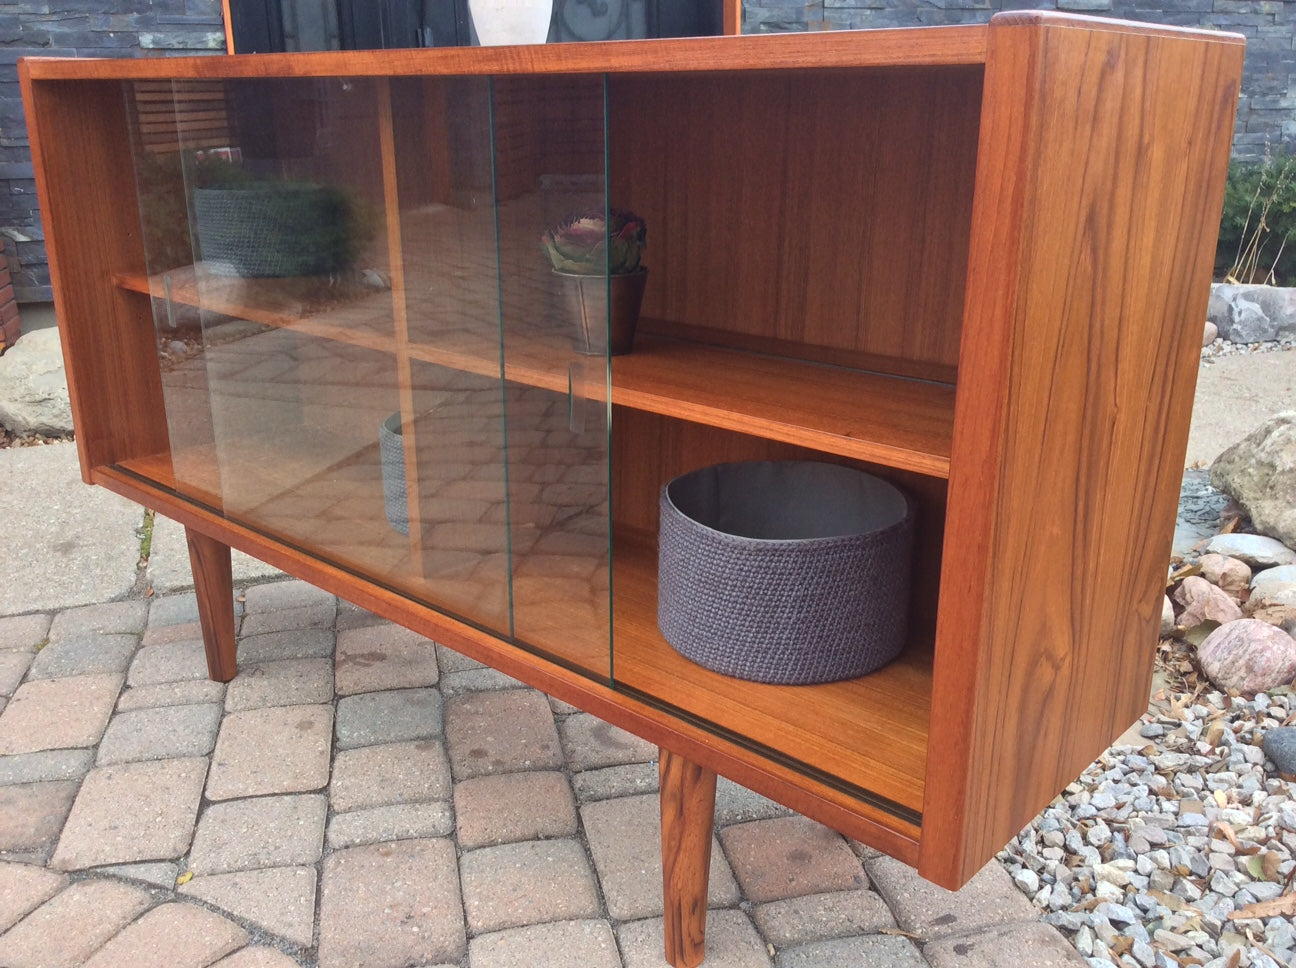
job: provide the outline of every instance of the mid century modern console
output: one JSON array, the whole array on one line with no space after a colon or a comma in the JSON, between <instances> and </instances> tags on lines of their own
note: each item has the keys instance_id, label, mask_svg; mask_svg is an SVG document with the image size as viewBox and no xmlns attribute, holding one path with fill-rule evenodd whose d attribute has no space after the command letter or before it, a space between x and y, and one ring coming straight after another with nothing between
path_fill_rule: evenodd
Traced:
<instances>
[{"instance_id":1,"label":"mid century modern console","mask_svg":"<svg viewBox=\"0 0 1296 968\"><path fill-rule=\"evenodd\" d=\"M110 61L24 60L21 73L84 476L186 525L213 678L235 675L229 548L238 548L652 740L660 746L669 956L674 965L700 960L715 773L723 774L958 887L1145 709L1243 55L1240 37L1035 13L1010 13L985 26L582 45ZM668 478L711 462L804 456L862 467L900 485L918 505L909 640L898 660L861 679L812 686L766 685L719 676L678 656L656 629L654 548L658 491ZM634 353L609 359L576 354L538 236L555 217L612 205L647 219L649 281ZM302 276L265 276L202 256L211 232L194 199L237 169L242 179L328 186L337 266ZM377 428L394 414L401 433L384 470Z\"/></svg>"}]
</instances>

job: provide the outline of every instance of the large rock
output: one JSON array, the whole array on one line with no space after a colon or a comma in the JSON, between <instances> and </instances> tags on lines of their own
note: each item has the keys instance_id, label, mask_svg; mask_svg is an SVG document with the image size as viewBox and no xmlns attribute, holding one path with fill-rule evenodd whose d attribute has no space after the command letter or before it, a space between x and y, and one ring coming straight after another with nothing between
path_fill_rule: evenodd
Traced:
<instances>
[{"instance_id":1,"label":"large rock","mask_svg":"<svg viewBox=\"0 0 1296 968\"><path fill-rule=\"evenodd\" d=\"M1179 617L1179 625L1186 629L1195 627L1206 621L1213 621L1222 625L1243 618L1243 613L1237 602L1225 592L1202 577L1190 576L1184 580L1175 592L1175 599L1186 608Z\"/></svg>"},{"instance_id":2,"label":"large rock","mask_svg":"<svg viewBox=\"0 0 1296 968\"><path fill-rule=\"evenodd\" d=\"M1206 544L1206 552L1237 558L1243 561L1255 569L1263 569L1281 565L1296 564L1296 553L1282 542L1268 536L1242 533L1219 534Z\"/></svg>"},{"instance_id":3,"label":"large rock","mask_svg":"<svg viewBox=\"0 0 1296 968\"><path fill-rule=\"evenodd\" d=\"M0 425L21 436L36 434L59 436L71 433L72 423L67 384L57 329L47 328L24 334L0 359Z\"/></svg>"},{"instance_id":4,"label":"large rock","mask_svg":"<svg viewBox=\"0 0 1296 968\"><path fill-rule=\"evenodd\" d=\"M1208 319L1216 326L1221 337L1233 343L1252 343L1276 340L1296 335L1296 289L1255 285L1232 285L1223 284L1213 286L1208 309Z\"/></svg>"},{"instance_id":5,"label":"large rock","mask_svg":"<svg viewBox=\"0 0 1296 968\"><path fill-rule=\"evenodd\" d=\"M1296 564L1265 569L1256 572L1249 583L1253 596L1262 596L1266 594L1266 586L1286 587L1296 585Z\"/></svg>"},{"instance_id":6,"label":"large rock","mask_svg":"<svg viewBox=\"0 0 1296 968\"><path fill-rule=\"evenodd\" d=\"M1296 409L1279 413L1220 455L1211 467L1211 485L1231 495L1249 514L1256 529L1283 542L1288 548L1296 547ZM1271 562L1275 564L1296 563L1296 553L1289 560Z\"/></svg>"},{"instance_id":7,"label":"large rock","mask_svg":"<svg viewBox=\"0 0 1296 968\"><path fill-rule=\"evenodd\" d=\"M1250 567L1239 559L1217 554L1209 553L1202 556L1199 562L1204 578L1235 597L1250 585L1252 574Z\"/></svg>"},{"instance_id":8,"label":"large rock","mask_svg":"<svg viewBox=\"0 0 1296 968\"><path fill-rule=\"evenodd\" d=\"M1296 639L1280 628L1255 619L1241 619L1218 627L1199 646L1198 657L1203 670L1210 680L1221 689L1249 693L1269 690L1291 683L1296 676Z\"/></svg>"}]
</instances>

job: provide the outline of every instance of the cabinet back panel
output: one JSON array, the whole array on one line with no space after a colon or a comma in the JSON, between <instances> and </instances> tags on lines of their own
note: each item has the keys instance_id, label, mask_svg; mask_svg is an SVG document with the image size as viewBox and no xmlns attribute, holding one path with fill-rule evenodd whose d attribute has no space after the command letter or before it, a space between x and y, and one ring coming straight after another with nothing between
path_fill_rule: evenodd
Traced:
<instances>
[{"instance_id":1,"label":"cabinet back panel","mask_svg":"<svg viewBox=\"0 0 1296 968\"><path fill-rule=\"evenodd\" d=\"M750 343L751 338L805 343L812 357L816 348L882 356L878 369L912 373L912 366L886 366L885 357L950 370L957 364L983 73L980 68L957 67L938 70L620 77L609 78L609 203L633 209L647 219L649 280L643 315L675 326L715 330L730 343Z\"/></svg>"}]
</instances>

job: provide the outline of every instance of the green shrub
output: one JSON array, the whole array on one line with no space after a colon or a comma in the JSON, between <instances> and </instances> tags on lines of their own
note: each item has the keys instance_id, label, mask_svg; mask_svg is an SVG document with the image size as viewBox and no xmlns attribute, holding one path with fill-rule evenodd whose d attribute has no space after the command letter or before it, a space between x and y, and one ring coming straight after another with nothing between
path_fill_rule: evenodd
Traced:
<instances>
[{"instance_id":1,"label":"green shrub","mask_svg":"<svg viewBox=\"0 0 1296 968\"><path fill-rule=\"evenodd\" d=\"M1215 264L1216 278L1225 281L1296 286L1296 156L1268 153L1262 161L1236 160L1230 164Z\"/></svg>"}]
</instances>

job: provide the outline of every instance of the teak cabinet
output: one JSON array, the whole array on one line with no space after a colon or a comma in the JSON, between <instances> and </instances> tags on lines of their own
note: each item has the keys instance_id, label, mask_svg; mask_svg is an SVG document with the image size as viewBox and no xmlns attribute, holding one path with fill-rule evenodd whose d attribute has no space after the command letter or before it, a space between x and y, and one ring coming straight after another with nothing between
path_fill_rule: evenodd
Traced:
<instances>
[{"instance_id":1,"label":"teak cabinet","mask_svg":"<svg viewBox=\"0 0 1296 968\"><path fill-rule=\"evenodd\" d=\"M660 744L670 959L679 965L699 958L714 774L721 773L903 860L940 885L960 886L1145 709L1243 56L1239 37L1036 13L1007 13L985 26L537 47L114 61L24 60L21 71L84 477L182 521L188 531L213 676L235 675L228 548L239 548ZM919 506L909 641L899 660L862 679L817 686L771 686L725 678L682 660L656 630L654 548L658 489L673 475L716 461L792 455L858 465L900 484ZM630 208L648 220L648 289L634 353L609 359L576 354L538 237L547 223L572 210ZM235 166L248 178L329 185L351 265L307 278L257 277L202 257L213 231L194 200ZM395 413L402 429L384 493L377 425ZM408 534L387 519L393 492Z\"/></svg>"}]
</instances>

